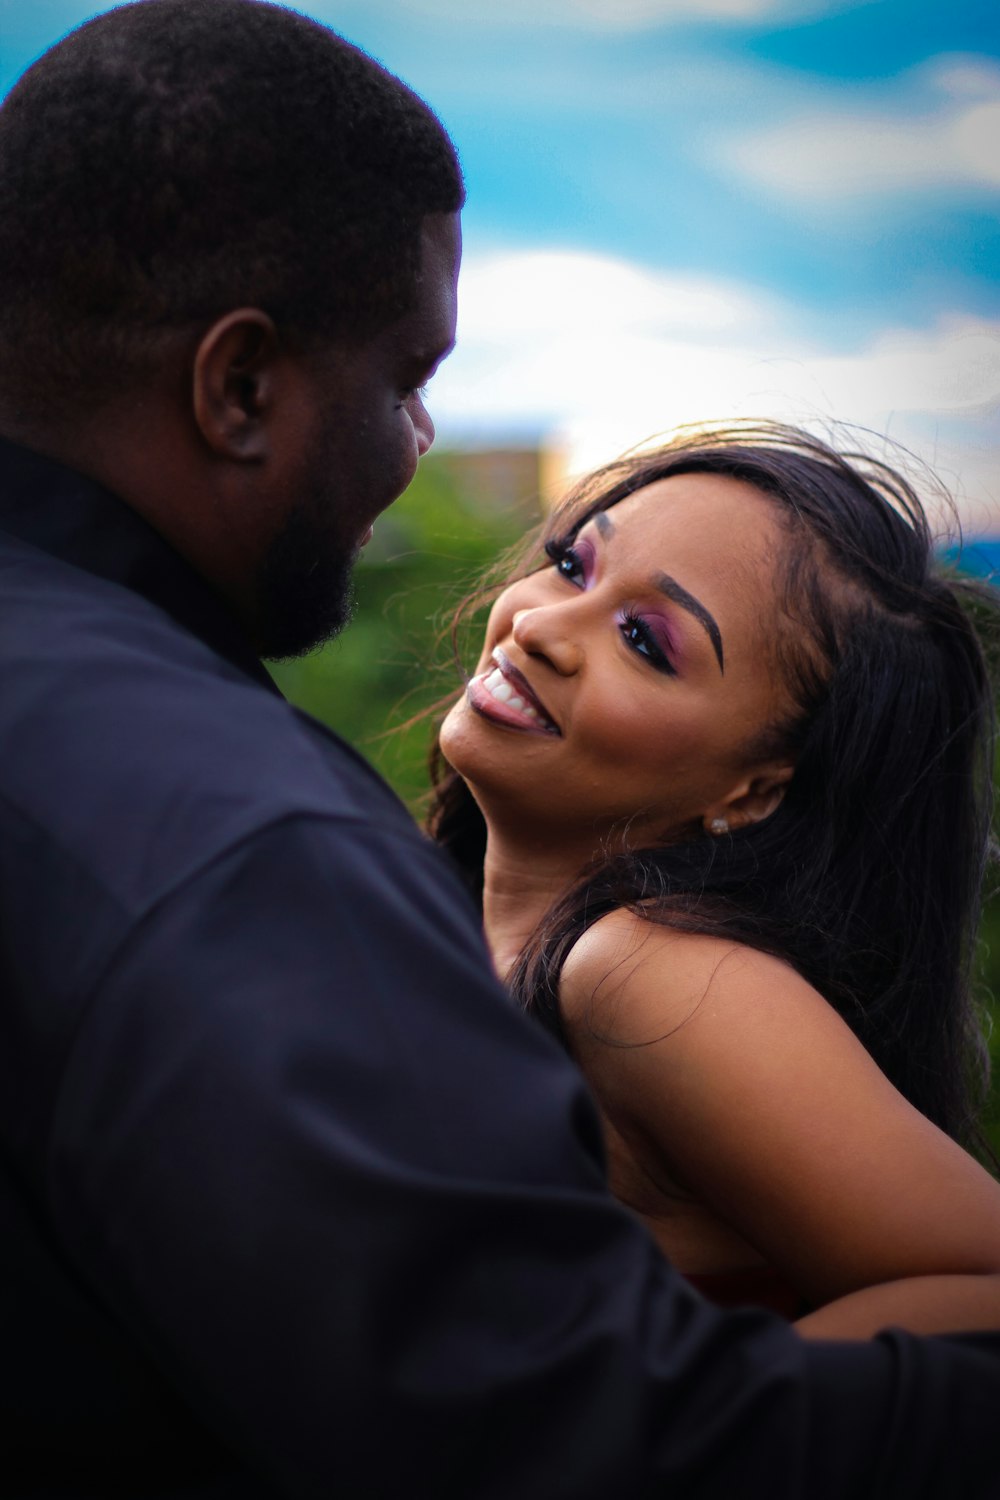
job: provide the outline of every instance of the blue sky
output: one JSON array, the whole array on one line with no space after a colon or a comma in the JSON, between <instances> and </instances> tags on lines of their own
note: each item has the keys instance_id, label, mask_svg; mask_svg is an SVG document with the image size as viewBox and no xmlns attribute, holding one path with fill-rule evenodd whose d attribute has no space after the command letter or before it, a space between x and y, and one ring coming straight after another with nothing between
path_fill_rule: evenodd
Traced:
<instances>
[{"instance_id":1,"label":"blue sky","mask_svg":"<svg viewBox=\"0 0 1000 1500\"><path fill-rule=\"evenodd\" d=\"M457 141L469 183L459 351L431 386L431 406L443 442L548 437L577 468L683 420L773 414L826 428L834 418L887 433L939 468L977 529L1000 527L1000 10L993 0L476 0L306 0L301 10L333 25L406 79L435 106ZM0 0L0 91L53 39L102 6L82 0Z\"/></svg>"}]
</instances>

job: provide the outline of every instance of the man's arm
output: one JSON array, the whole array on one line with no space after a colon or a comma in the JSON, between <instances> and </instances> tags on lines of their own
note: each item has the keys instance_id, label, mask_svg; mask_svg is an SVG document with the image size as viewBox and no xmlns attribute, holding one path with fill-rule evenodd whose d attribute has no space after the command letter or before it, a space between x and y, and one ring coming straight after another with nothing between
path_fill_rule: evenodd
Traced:
<instances>
[{"instance_id":1,"label":"man's arm","mask_svg":"<svg viewBox=\"0 0 1000 1500\"><path fill-rule=\"evenodd\" d=\"M462 1495L482 1500L663 1496L977 1496L995 1493L989 1419L1000 1400L1000 1341L886 1339L867 1345L809 1345L766 1314L720 1314L687 1288L603 1186L595 1115L575 1070L544 1035L512 1012L488 972L464 898L434 850L348 822L300 820L269 828L213 864L144 919L102 979L73 1043L52 1120L49 1189L57 1235L82 1274L206 1422L284 1495Z\"/></svg>"}]
</instances>

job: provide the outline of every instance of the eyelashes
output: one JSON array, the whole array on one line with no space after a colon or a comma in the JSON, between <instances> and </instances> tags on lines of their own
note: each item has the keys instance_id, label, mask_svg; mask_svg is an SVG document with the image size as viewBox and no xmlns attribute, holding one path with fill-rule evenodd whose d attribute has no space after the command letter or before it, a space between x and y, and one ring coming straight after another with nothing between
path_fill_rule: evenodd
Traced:
<instances>
[{"instance_id":1,"label":"eyelashes","mask_svg":"<svg viewBox=\"0 0 1000 1500\"><path fill-rule=\"evenodd\" d=\"M545 554L560 575L575 583L579 579L581 583L585 581L585 571L583 559L579 551L564 538L555 538L546 542L544 546Z\"/></svg>"},{"instance_id":2,"label":"eyelashes","mask_svg":"<svg viewBox=\"0 0 1000 1500\"><path fill-rule=\"evenodd\" d=\"M656 634L646 620L626 610L620 618L619 625L623 637L632 650L644 657L658 670L672 676L676 674L676 669L657 639Z\"/></svg>"},{"instance_id":3,"label":"eyelashes","mask_svg":"<svg viewBox=\"0 0 1000 1500\"><path fill-rule=\"evenodd\" d=\"M618 625L621 635L629 649L649 663L654 669L667 675L677 675L675 666L660 640L658 633L644 617L626 608L618 617ZM577 588L585 588L592 566L592 553L588 543L578 549L565 538L555 538L545 542L544 551L557 573Z\"/></svg>"}]
</instances>

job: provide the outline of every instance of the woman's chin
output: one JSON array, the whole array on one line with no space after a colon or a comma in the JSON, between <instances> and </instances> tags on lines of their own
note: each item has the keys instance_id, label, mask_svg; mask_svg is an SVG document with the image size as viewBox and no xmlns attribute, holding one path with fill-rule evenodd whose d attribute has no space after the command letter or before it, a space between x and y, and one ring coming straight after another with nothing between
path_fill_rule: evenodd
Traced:
<instances>
[{"instance_id":1,"label":"woman's chin","mask_svg":"<svg viewBox=\"0 0 1000 1500\"><path fill-rule=\"evenodd\" d=\"M439 738L439 748L447 764L466 784L477 803L499 796L504 802L511 801L517 786L511 786L511 768L509 757L497 754L497 749L489 734L489 730L464 697L449 710L441 727Z\"/></svg>"},{"instance_id":2,"label":"woman's chin","mask_svg":"<svg viewBox=\"0 0 1000 1500\"><path fill-rule=\"evenodd\" d=\"M448 765L464 780L472 791L480 773L487 771L489 759L482 741L482 726L464 696L449 711L441 726L438 743L440 751Z\"/></svg>"},{"instance_id":3,"label":"woman's chin","mask_svg":"<svg viewBox=\"0 0 1000 1500\"><path fill-rule=\"evenodd\" d=\"M463 719L469 712L464 695L450 709L441 725L438 742L440 750L448 764L461 773L453 757L453 753L459 753L463 736L461 727Z\"/></svg>"}]
</instances>

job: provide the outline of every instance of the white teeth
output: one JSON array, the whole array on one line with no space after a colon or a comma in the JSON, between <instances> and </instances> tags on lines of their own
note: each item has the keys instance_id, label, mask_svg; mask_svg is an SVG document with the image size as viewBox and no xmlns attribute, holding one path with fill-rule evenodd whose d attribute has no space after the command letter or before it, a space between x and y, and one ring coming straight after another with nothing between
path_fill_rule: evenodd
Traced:
<instances>
[{"instance_id":1,"label":"white teeth","mask_svg":"<svg viewBox=\"0 0 1000 1500\"><path fill-rule=\"evenodd\" d=\"M495 700L505 704L510 708L533 720L539 720L540 716L533 706L516 693L499 668L495 668L488 675L481 679L482 685Z\"/></svg>"}]
</instances>

